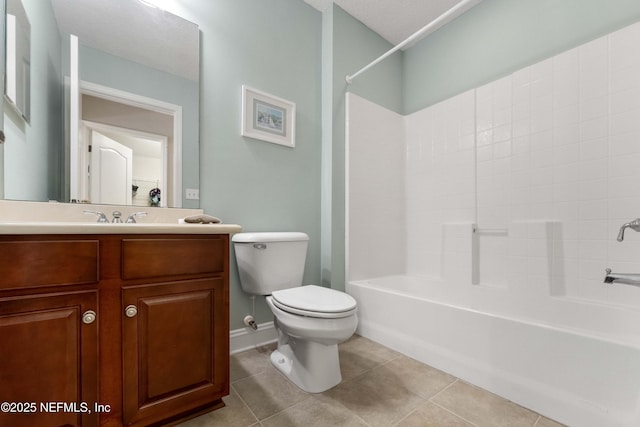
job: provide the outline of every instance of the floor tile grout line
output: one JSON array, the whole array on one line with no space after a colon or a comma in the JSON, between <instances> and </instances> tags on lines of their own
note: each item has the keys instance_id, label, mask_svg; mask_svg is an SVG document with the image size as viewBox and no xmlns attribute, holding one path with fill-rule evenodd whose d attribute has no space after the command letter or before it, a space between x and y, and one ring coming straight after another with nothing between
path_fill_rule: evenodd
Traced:
<instances>
[{"instance_id":1,"label":"floor tile grout line","mask_svg":"<svg viewBox=\"0 0 640 427\"><path fill-rule=\"evenodd\" d=\"M233 390L238 398L242 403L249 411L256 421L262 425L260 420L239 393L232 384L230 386ZM248 425L250 426L255 424L255 422L251 424Z\"/></svg>"},{"instance_id":2,"label":"floor tile grout line","mask_svg":"<svg viewBox=\"0 0 640 427\"><path fill-rule=\"evenodd\" d=\"M478 425L470 420L469 420L457 413L435 402L431 401L429 401L429 402L443 410L470 424L471 426L475 427L479 427Z\"/></svg>"},{"instance_id":3,"label":"floor tile grout line","mask_svg":"<svg viewBox=\"0 0 640 427\"><path fill-rule=\"evenodd\" d=\"M435 398L459 382L464 382L460 378L454 377L456 379L437 393L432 396L428 399L429 402L451 414L461 419L475 427L478 427L478 425L450 409L440 404L433 400Z\"/></svg>"},{"instance_id":4,"label":"floor tile grout line","mask_svg":"<svg viewBox=\"0 0 640 427\"><path fill-rule=\"evenodd\" d=\"M280 375L288 381L291 382L285 375L274 366L273 365L269 359L267 368L264 369L258 372L254 373L250 375L234 381L230 383L232 385L237 383L243 381L250 379L259 375L261 375L270 370L272 370Z\"/></svg>"},{"instance_id":5,"label":"floor tile grout line","mask_svg":"<svg viewBox=\"0 0 640 427\"><path fill-rule=\"evenodd\" d=\"M259 421L261 423L277 416L284 412L313 398L313 396L308 394L306 399L302 400L284 408L281 410Z\"/></svg>"},{"instance_id":6,"label":"floor tile grout line","mask_svg":"<svg viewBox=\"0 0 640 427\"><path fill-rule=\"evenodd\" d=\"M385 366L391 363L396 360L400 359L404 357L410 359L415 360L399 352L397 355L370 368L366 370L354 377L347 380L347 381L351 381L360 378L365 375L370 373L375 370ZM430 402L429 398L425 398L419 395L408 389L406 389L407 392L419 398L422 402L415 408L410 411L392 424L394 426L401 422L425 404ZM371 426L366 421L358 416L358 414L353 412L348 408L341 403L343 402L337 402L339 403L348 410L364 421L367 426ZM452 384L459 379L455 378L457 379L450 384L445 388L445 389L452 385Z\"/></svg>"},{"instance_id":7,"label":"floor tile grout line","mask_svg":"<svg viewBox=\"0 0 640 427\"><path fill-rule=\"evenodd\" d=\"M439 395L444 392L458 382L467 383L463 380L459 378L455 378L457 379L427 400L444 410L452 414L477 427L476 424L450 409L432 400ZM513 404L519 406L532 412L538 417L531 426L536 427L540 421L543 417L542 415L530 409L520 405L514 402L504 398L496 395L497 397ZM481 388L481 390L491 393L491 392ZM469 384L475 387L473 384Z\"/></svg>"},{"instance_id":8,"label":"floor tile grout line","mask_svg":"<svg viewBox=\"0 0 640 427\"><path fill-rule=\"evenodd\" d=\"M233 381L230 381L231 386L232 385L236 383L256 376L264 372L266 370L261 370L261 371L254 373L251 374L245 377L237 379ZM269 356L262 355L262 353L256 348L252 348L254 349L249 349L241 353L253 351L256 352L260 354L265 358L267 359L268 365L269 367L273 367L270 361ZM235 355L231 355L232 358ZM236 354L242 354L238 353Z\"/></svg>"},{"instance_id":9,"label":"floor tile grout line","mask_svg":"<svg viewBox=\"0 0 640 427\"><path fill-rule=\"evenodd\" d=\"M353 411L345 405L342 401L338 400L333 400L333 403L339 405L351 414L353 415L358 419L362 421L367 427L372 427L371 424L370 424L357 413ZM326 396L324 397L331 399L330 397ZM325 392L321 393L322 394Z\"/></svg>"},{"instance_id":10,"label":"floor tile grout line","mask_svg":"<svg viewBox=\"0 0 640 427\"><path fill-rule=\"evenodd\" d=\"M368 427L372 427L371 424L370 424L358 414L345 406L342 402L336 402L338 403L343 407L351 414L353 414L356 418L360 420Z\"/></svg>"},{"instance_id":11,"label":"floor tile grout line","mask_svg":"<svg viewBox=\"0 0 640 427\"><path fill-rule=\"evenodd\" d=\"M444 392L450 388L455 384L460 381L461 381L460 378L454 377L456 379L453 381L441 390L439 391L428 399L430 401L434 403L433 400L433 399Z\"/></svg>"},{"instance_id":12,"label":"floor tile grout line","mask_svg":"<svg viewBox=\"0 0 640 427\"><path fill-rule=\"evenodd\" d=\"M392 426L396 426L402 422L417 411L420 407L424 405L424 402L423 405L420 406L414 409L407 414L401 418L396 422L392 424ZM428 403L428 401L425 401L425 403Z\"/></svg>"},{"instance_id":13,"label":"floor tile grout line","mask_svg":"<svg viewBox=\"0 0 640 427\"><path fill-rule=\"evenodd\" d=\"M364 375L369 373L378 368L385 365L391 361L401 356L397 356L397 357L380 363L372 367L367 369L352 377L351 378L343 379L339 384L347 383L351 382L360 378Z\"/></svg>"},{"instance_id":14,"label":"floor tile grout line","mask_svg":"<svg viewBox=\"0 0 640 427\"><path fill-rule=\"evenodd\" d=\"M314 398L314 394L308 394L308 398L294 404L285 408L280 411L265 418L261 420L256 417L260 425L263 426L263 422L267 421L270 419L275 417L284 412L309 400ZM348 408L341 403L343 402L336 401L338 402L333 402L338 404L347 411L354 416L364 423L368 427L373 427L367 422L356 413L352 411Z\"/></svg>"},{"instance_id":15,"label":"floor tile grout line","mask_svg":"<svg viewBox=\"0 0 640 427\"><path fill-rule=\"evenodd\" d=\"M301 403L307 401L310 397L311 399L313 395L301 389L299 390L303 391L307 396L307 398L301 401L288 406L277 412L263 419L261 419L255 415L247 403L241 398L243 402L251 412L259 423L262 425L262 422L271 418ZM284 378L287 382L291 382L285 375L273 366L271 365L268 369L272 369L276 373ZM249 377L243 378L243 380L249 378L260 375L264 374L266 370L260 372L253 375ZM236 393L240 398L240 395L236 389Z\"/></svg>"}]
</instances>

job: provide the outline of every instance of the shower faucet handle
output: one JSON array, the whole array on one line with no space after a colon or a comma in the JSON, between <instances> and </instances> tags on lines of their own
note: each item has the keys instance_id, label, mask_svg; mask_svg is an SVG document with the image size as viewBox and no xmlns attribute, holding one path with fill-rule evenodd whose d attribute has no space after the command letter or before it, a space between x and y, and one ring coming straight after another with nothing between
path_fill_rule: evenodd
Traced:
<instances>
[{"instance_id":1,"label":"shower faucet handle","mask_svg":"<svg viewBox=\"0 0 640 427\"><path fill-rule=\"evenodd\" d=\"M638 218L630 222L623 224L620 228L619 233L617 237L617 241L622 242L624 238L624 235L625 229L630 228L635 231L638 232L640 231L640 218Z\"/></svg>"}]
</instances>

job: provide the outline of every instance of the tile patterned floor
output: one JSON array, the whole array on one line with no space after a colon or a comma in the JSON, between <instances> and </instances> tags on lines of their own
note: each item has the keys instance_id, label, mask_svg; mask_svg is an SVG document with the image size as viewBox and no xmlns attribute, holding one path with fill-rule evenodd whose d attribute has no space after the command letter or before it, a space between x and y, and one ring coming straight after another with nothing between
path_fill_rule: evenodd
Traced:
<instances>
[{"instance_id":1,"label":"tile patterned floor","mask_svg":"<svg viewBox=\"0 0 640 427\"><path fill-rule=\"evenodd\" d=\"M233 355L231 359L231 394L224 399L226 407L180 424L180 427L207 427L211 426L242 427L330 426L367 427L389 426L408 427L473 427L561 427L562 425L529 410L360 336L355 336L339 346L343 382L335 387L321 394L308 394L291 383L270 364L269 355L275 346L264 347Z\"/></svg>"}]
</instances>

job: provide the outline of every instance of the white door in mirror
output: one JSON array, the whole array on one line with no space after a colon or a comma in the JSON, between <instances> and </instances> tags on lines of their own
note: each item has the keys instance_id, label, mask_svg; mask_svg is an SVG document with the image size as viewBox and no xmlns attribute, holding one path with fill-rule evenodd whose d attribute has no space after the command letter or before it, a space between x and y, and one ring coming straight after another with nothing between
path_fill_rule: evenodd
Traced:
<instances>
[{"instance_id":1,"label":"white door in mirror","mask_svg":"<svg viewBox=\"0 0 640 427\"><path fill-rule=\"evenodd\" d=\"M91 140L92 140L90 177L91 199L92 203L130 205L132 201L132 173L133 153L131 149L96 131L92 131Z\"/></svg>"}]
</instances>

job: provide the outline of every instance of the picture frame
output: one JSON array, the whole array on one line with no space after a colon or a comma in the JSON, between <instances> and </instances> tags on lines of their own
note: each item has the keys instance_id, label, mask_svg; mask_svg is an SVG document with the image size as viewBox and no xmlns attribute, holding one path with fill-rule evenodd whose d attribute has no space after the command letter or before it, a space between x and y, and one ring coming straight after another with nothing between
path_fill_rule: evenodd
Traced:
<instances>
[{"instance_id":1,"label":"picture frame","mask_svg":"<svg viewBox=\"0 0 640 427\"><path fill-rule=\"evenodd\" d=\"M295 103L258 90L244 85L242 87L242 118L241 135L247 137L269 142L290 147L295 147Z\"/></svg>"}]
</instances>

